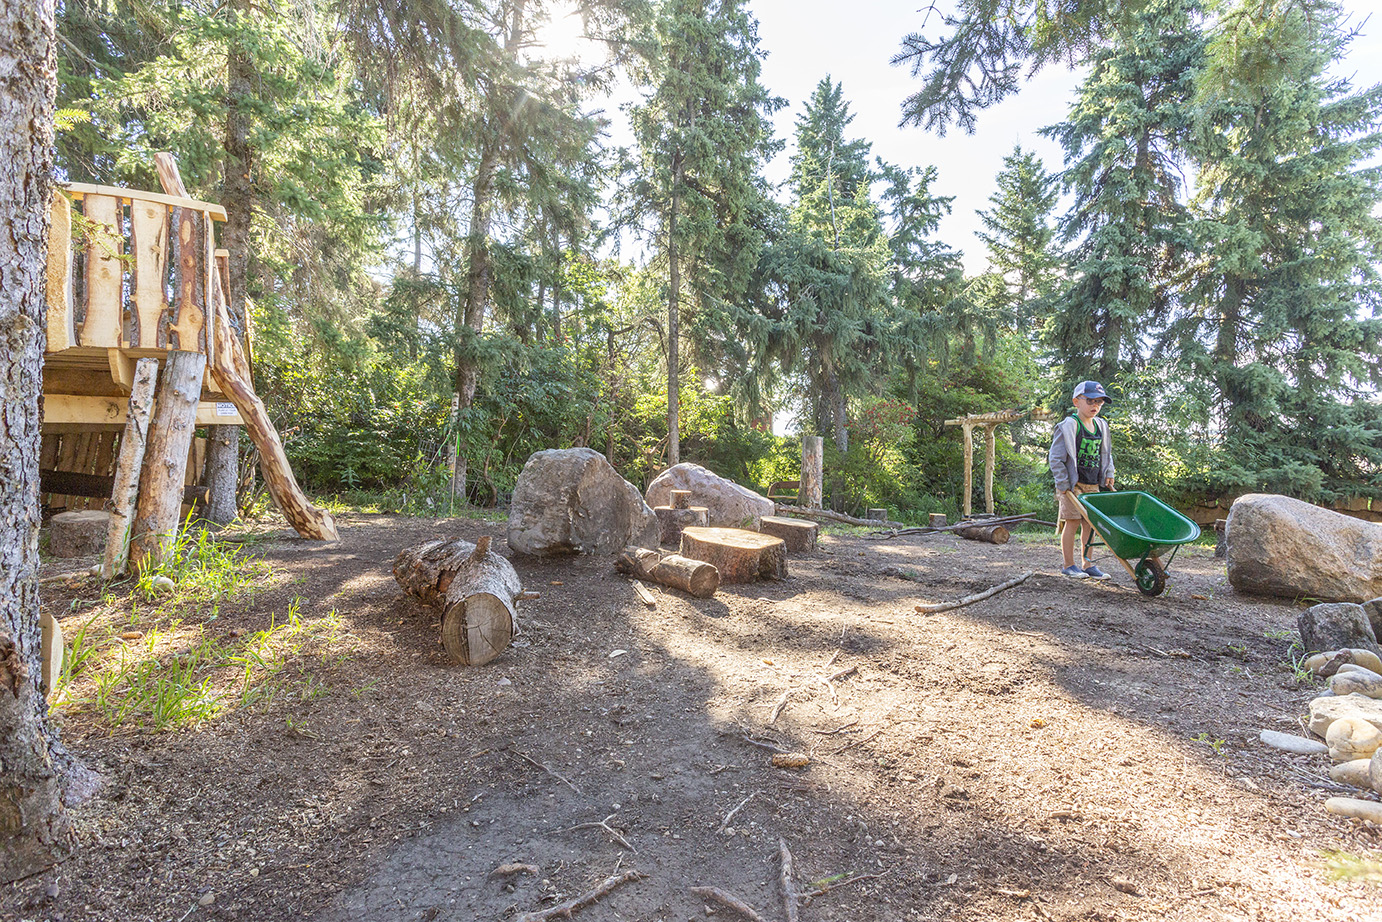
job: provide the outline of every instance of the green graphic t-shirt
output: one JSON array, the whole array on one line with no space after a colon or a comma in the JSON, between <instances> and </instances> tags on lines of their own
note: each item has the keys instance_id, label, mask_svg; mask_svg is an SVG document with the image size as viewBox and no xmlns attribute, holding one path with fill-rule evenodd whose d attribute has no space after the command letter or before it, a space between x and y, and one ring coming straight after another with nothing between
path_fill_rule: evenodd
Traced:
<instances>
[{"instance_id":1,"label":"green graphic t-shirt","mask_svg":"<svg viewBox=\"0 0 1382 922\"><path fill-rule=\"evenodd\" d=\"M1086 430L1082 421L1077 418L1076 460L1078 473L1078 482L1082 484L1096 485L1099 483L1101 442L1096 422L1092 432Z\"/></svg>"}]
</instances>

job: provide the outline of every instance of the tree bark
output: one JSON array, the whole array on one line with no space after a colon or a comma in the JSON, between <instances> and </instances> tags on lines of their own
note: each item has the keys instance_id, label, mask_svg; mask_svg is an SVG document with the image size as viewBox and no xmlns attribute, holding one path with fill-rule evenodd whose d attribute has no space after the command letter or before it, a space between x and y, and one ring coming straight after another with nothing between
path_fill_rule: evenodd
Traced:
<instances>
[{"instance_id":1,"label":"tree bark","mask_svg":"<svg viewBox=\"0 0 1382 922\"><path fill-rule=\"evenodd\" d=\"M798 503L809 509L818 509L822 508L823 486L823 436L805 435L803 440L801 474L799 482Z\"/></svg>"},{"instance_id":2,"label":"tree bark","mask_svg":"<svg viewBox=\"0 0 1382 922\"><path fill-rule=\"evenodd\" d=\"M1000 545L1008 542L1010 534L1007 528L1001 525L974 525L950 529L957 535L966 539Z\"/></svg>"},{"instance_id":3,"label":"tree bark","mask_svg":"<svg viewBox=\"0 0 1382 922\"><path fill-rule=\"evenodd\" d=\"M138 360L128 404L127 421L121 441L114 481L106 494L111 497L110 520L102 575L109 581L126 570L140 476L143 464L158 367L157 359L146 358Z\"/></svg>"},{"instance_id":4,"label":"tree bark","mask_svg":"<svg viewBox=\"0 0 1382 922\"><path fill-rule=\"evenodd\" d=\"M207 492L207 505L203 515L207 520L220 525L230 524L237 517L236 492L239 468L238 454L240 426L208 426L207 431L207 445L202 481Z\"/></svg>"},{"instance_id":5,"label":"tree bark","mask_svg":"<svg viewBox=\"0 0 1382 922\"><path fill-rule=\"evenodd\" d=\"M396 580L408 595L441 610L443 614L442 643L454 661L466 665L484 665L506 649L517 630L515 605L524 595L520 580L509 561L489 549L491 539L485 536L475 544L459 539L434 541L403 550L396 557L393 569Z\"/></svg>"},{"instance_id":6,"label":"tree bark","mask_svg":"<svg viewBox=\"0 0 1382 922\"><path fill-rule=\"evenodd\" d=\"M206 356L202 352L169 351L157 391L156 408L148 438L129 552L130 566L141 572L156 567L173 547L179 524L188 455L196 424L196 412L206 365Z\"/></svg>"},{"instance_id":7,"label":"tree bark","mask_svg":"<svg viewBox=\"0 0 1382 922\"><path fill-rule=\"evenodd\" d=\"M42 358L46 339L47 236L50 222L54 98L56 89L54 0L0 0L0 109L0 257L4 286L0 302L0 404L0 467L6 484L0 491L0 766L0 883L7 883L47 868L69 854L75 843L69 821L62 809L56 731L47 722L47 706L38 684L43 670L38 590L39 472Z\"/></svg>"}]
</instances>

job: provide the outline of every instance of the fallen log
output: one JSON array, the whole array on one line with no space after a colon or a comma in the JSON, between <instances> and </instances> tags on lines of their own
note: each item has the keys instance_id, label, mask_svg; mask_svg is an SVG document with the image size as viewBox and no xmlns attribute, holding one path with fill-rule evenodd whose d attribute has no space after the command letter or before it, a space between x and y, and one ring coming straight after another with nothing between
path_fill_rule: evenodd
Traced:
<instances>
[{"instance_id":1,"label":"fallen log","mask_svg":"<svg viewBox=\"0 0 1382 922\"><path fill-rule=\"evenodd\" d=\"M447 653L455 662L465 665L483 665L498 656L509 644L517 631L516 602L532 596L523 592L519 577L506 559L490 550L491 537L484 536L475 544L459 539L437 540L403 550L396 557L393 569L395 579L407 594L442 611L442 640Z\"/></svg>"},{"instance_id":2,"label":"fallen log","mask_svg":"<svg viewBox=\"0 0 1382 922\"><path fill-rule=\"evenodd\" d=\"M615 559L616 569L620 572L637 576L663 585L682 590L698 598L708 598L714 595L720 584L720 574L714 566L703 561L690 559L676 554L663 555L657 551L644 548L630 546L625 548Z\"/></svg>"},{"instance_id":3,"label":"fallen log","mask_svg":"<svg viewBox=\"0 0 1382 922\"><path fill-rule=\"evenodd\" d=\"M1009 580L983 591L952 602L938 603L926 603L915 605L915 611L923 613L937 613L958 608L984 600L998 593L1020 584L1032 576L1034 572L1029 570L1019 576Z\"/></svg>"},{"instance_id":4,"label":"fallen log","mask_svg":"<svg viewBox=\"0 0 1382 922\"><path fill-rule=\"evenodd\" d=\"M742 583L762 578L778 580L787 578L786 548L782 539L742 529L712 527L708 528L688 527L682 533L681 556L710 563L718 570L721 583Z\"/></svg>"},{"instance_id":5,"label":"fallen log","mask_svg":"<svg viewBox=\"0 0 1382 922\"><path fill-rule=\"evenodd\" d=\"M1008 529L1002 525L976 525L955 529L957 535L968 540L979 541L999 545L1006 544L1010 536Z\"/></svg>"},{"instance_id":6,"label":"fallen log","mask_svg":"<svg viewBox=\"0 0 1382 922\"><path fill-rule=\"evenodd\" d=\"M870 527L885 526L892 528L905 528L903 523L873 519L863 519L824 509L809 509L801 506L777 503L775 507L775 513L785 515L794 515L809 518L838 522L845 524Z\"/></svg>"}]
</instances>

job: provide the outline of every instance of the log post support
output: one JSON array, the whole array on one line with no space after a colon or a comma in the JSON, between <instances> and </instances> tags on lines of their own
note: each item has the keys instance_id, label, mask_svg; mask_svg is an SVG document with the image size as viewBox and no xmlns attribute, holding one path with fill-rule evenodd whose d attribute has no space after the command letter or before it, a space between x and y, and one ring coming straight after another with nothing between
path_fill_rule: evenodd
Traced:
<instances>
[{"instance_id":1,"label":"log post support","mask_svg":"<svg viewBox=\"0 0 1382 922\"><path fill-rule=\"evenodd\" d=\"M140 474L146 451L146 443L158 370L158 360L144 357L135 365L128 407L126 426L121 439L111 498L109 528L103 566L103 578L110 580L123 573L127 566Z\"/></svg>"},{"instance_id":2,"label":"log post support","mask_svg":"<svg viewBox=\"0 0 1382 922\"><path fill-rule=\"evenodd\" d=\"M993 486L996 458L995 433L997 424L989 424L984 426L985 440L985 504L986 512L990 515L995 514L995 500L993 490Z\"/></svg>"},{"instance_id":3,"label":"log post support","mask_svg":"<svg viewBox=\"0 0 1382 922\"><path fill-rule=\"evenodd\" d=\"M139 572L158 566L175 541L180 517L188 457L196 422L196 414L207 358L201 352L169 351L157 391L156 404L147 442L129 554L130 563Z\"/></svg>"},{"instance_id":4,"label":"log post support","mask_svg":"<svg viewBox=\"0 0 1382 922\"><path fill-rule=\"evenodd\" d=\"M800 483L797 503L808 509L821 509L823 500L823 436L803 436L802 461Z\"/></svg>"},{"instance_id":5,"label":"log post support","mask_svg":"<svg viewBox=\"0 0 1382 922\"><path fill-rule=\"evenodd\" d=\"M964 519L970 518L972 510L973 463L973 425L969 423L962 423L962 430L964 477L964 490L962 511Z\"/></svg>"}]
</instances>

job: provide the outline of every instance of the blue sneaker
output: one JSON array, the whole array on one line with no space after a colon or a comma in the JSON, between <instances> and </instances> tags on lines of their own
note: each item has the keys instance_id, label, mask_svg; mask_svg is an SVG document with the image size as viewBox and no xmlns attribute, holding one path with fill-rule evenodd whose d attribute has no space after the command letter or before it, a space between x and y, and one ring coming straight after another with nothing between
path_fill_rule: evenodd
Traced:
<instances>
[{"instance_id":1,"label":"blue sneaker","mask_svg":"<svg viewBox=\"0 0 1382 922\"><path fill-rule=\"evenodd\" d=\"M1096 565L1092 564L1083 570L1088 577L1097 580L1105 580L1110 578L1109 574L1105 573Z\"/></svg>"},{"instance_id":2,"label":"blue sneaker","mask_svg":"<svg viewBox=\"0 0 1382 922\"><path fill-rule=\"evenodd\" d=\"M1088 573L1075 565L1072 565L1061 569L1061 575L1071 578L1078 579L1085 579L1089 577Z\"/></svg>"}]
</instances>

